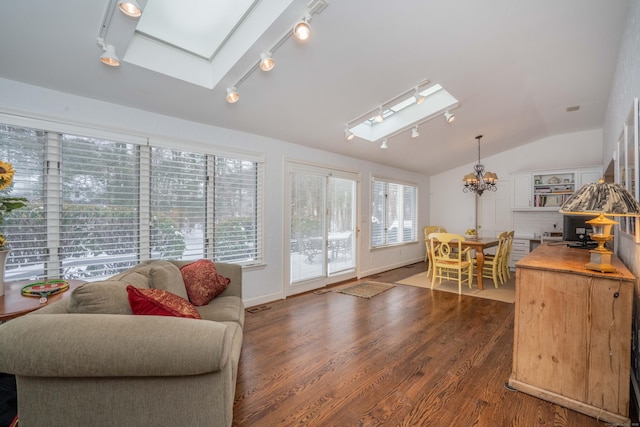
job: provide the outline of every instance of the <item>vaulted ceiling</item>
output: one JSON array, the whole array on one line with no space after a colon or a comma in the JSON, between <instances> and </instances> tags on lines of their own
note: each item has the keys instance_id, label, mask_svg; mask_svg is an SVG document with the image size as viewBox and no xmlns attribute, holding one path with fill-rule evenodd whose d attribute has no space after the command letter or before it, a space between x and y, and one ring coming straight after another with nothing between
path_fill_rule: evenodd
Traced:
<instances>
[{"instance_id":1,"label":"vaulted ceiling","mask_svg":"<svg viewBox=\"0 0 640 427\"><path fill-rule=\"evenodd\" d=\"M110 1L40 0L3 1L0 7L0 77L170 116L264 136L431 175L475 161L477 155L475 135L482 134L482 157L553 135L600 128L603 123L630 0L395 0L329 0L326 9L311 18L312 37L304 43L289 37L275 51L276 66L271 72L254 71L239 85L240 101L232 105L225 101L226 88L238 82L263 51L269 49L306 11L308 0L281 0L284 12L245 53L237 53L238 59L211 89L127 62L127 48L132 31L116 34L118 25L135 29L136 21L114 15L112 36L124 63L118 68L107 67L97 60L102 50L95 42ZM347 142L344 137L344 125L406 91L425 79L440 84L459 101L453 124L439 117L420 125L420 136L412 139L410 130L389 139L386 151L378 143L357 138ZM172 68L191 70L189 62L172 61ZM578 111L565 111L579 105ZM198 2L192 1L194 14Z\"/></svg>"}]
</instances>

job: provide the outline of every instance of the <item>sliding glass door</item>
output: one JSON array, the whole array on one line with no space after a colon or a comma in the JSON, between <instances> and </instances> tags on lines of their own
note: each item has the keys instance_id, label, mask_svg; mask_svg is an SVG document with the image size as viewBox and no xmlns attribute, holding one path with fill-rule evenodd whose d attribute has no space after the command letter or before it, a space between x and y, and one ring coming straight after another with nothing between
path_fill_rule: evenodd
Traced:
<instances>
[{"instance_id":1,"label":"sliding glass door","mask_svg":"<svg viewBox=\"0 0 640 427\"><path fill-rule=\"evenodd\" d=\"M290 281L287 293L289 295L320 288L356 275L356 240L357 174L348 173L291 162L288 166L289 207L288 211L290 252L288 265Z\"/></svg>"}]
</instances>

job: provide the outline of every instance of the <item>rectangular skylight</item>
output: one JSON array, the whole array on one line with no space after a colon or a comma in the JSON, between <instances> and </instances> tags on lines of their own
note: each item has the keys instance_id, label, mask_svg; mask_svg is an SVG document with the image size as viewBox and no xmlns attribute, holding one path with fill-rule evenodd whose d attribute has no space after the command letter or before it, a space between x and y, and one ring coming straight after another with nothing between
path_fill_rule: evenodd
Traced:
<instances>
[{"instance_id":1,"label":"rectangular skylight","mask_svg":"<svg viewBox=\"0 0 640 427\"><path fill-rule=\"evenodd\" d=\"M219 0L213 1L191 0L155 0L147 2L142 16L137 26L138 32L206 59L210 60L234 29L242 20L259 0Z\"/></svg>"}]
</instances>

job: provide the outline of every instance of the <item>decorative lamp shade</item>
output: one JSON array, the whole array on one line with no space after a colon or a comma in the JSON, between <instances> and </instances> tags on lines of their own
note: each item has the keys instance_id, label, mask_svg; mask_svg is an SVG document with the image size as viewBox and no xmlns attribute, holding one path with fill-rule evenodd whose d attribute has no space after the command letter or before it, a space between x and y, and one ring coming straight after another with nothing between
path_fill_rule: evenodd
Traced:
<instances>
[{"instance_id":1,"label":"decorative lamp shade","mask_svg":"<svg viewBox=\"0 0 640 427\"><path fill-rule=\"evenodd\" d=\"M560 213L576 215L593 214L593 215L602 214L609 216L640 216L640 204L625 188L618 184L601 181L599 182L584 185L567 200L560 209Z\"/></svg>"},{"instance_id":2,"label":"decorative lamp shade","mask_svg":"<svg viewBox=\"0 0 640 427\"><path fill-rule=\"evenodd\" d=\"M586 269L607 273L617 272L615 268L611 263L611 252L603 245L612 238L610 233L611 227L617 223L606 216L640 216L640 204L627 190L618 184L605 182L601 180L597 183L584 185L567 200L560 209L560 213L574 215L594 215L598 217L586 222L594 228L590 238L598 243L598 247L590 251L590 262L585 265Z\"/></svg>"}]
</instances>

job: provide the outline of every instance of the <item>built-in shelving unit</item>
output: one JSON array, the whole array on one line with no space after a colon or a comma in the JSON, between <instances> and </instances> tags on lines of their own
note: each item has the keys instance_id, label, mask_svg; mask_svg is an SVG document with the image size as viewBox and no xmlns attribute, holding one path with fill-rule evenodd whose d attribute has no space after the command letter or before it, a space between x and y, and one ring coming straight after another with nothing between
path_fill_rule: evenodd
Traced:
<instances>
[{"instance_id":1,"label":"built-in shelving unit","mask_svg":"<svg viewBox=\"0 0 640 427\"><path fill-rule=\"evenodd\" d=\"M533 208L549 207L558 208L575 192L575 173L566 173L564 174L538 174L533 176L534 180L533 191Z\"/></svg>"}]
</instances>

